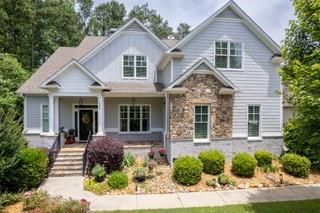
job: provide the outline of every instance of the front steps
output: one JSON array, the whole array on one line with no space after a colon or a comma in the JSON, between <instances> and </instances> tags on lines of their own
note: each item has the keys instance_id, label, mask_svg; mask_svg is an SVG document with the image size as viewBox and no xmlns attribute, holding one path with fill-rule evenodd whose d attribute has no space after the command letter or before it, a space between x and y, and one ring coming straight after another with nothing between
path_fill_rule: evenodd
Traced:
<instances>
[{"instance_id":1,"label":"front steps","mask_svg":"<svg viewBox=\"0 0 320 213\"><path fill-rule=\"evenodd\" d=\"M49 175L50 177L65 176L80 176L82 175L83 167L83 158L84 148L62 148L59 152L53 166Z\"/></svg>"}]
</instances>

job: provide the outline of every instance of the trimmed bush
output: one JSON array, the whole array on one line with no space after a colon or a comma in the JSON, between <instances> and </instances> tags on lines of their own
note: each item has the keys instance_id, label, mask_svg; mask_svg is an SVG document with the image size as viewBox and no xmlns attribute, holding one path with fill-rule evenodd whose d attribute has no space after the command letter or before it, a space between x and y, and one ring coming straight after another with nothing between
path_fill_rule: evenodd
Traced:
<instances>
[{"instance_id":1,"label":"trimmed bush","mask_svg":"<svg viewBox=\"0 0 320 213\"><path fill-rule=\"evenodd\" d=\"M48 171L48 162L49 162L47 154L43 149L33 148L25 148L20 152L19 157L19 161L16 173L17 177L19 177L20 181L18 184L20 189L26 189L33 188L39 186L46 176Z\"/></svg>"},{"instance_id":2,"label":"trimmed bush","mask_svg":"<svg viewBox=\"0 0 320 213\"><path fill-rule=\"evenodd\" d=\"M273 154L269 151L263 150L259 150L254 153L254 154L255 159L257 160L257 164L259 167L272 165Z\"/></svg>"},{"instance_id":3,"label":"trimmed bush","mask_svg":"<svg viewBox=\"0 0 320 213\"><path fill-rule=\"evenodd\" d=\"M105 176L105 170L103 166L99 164L97 164L93 167L92 172L93 177L94 175L94 179L98 182L100 182L104 180Z\"/></svg>"},{"instance_id":4,"label":"trimmed bush","mask_svg":"<svg viewBox=\"0 0 320 213\"><path fill-rule=\"evenodd\" d=\"M186 185L193 185L198 183L201 179L201 177L203 166L202 162L198 159L194 157L190 156L181 156L176 159L174 163L173 173L173 177L175 181L181 184Z\"/></svg>"},{"instance_id":5,"label":"trimmed bush","mask_svg":"<svg viewBox=\"0 0 320 213\"><path fill-rule=\"evenodd\" d=\"M208 150L204 151L199 154L199 158L203 164L203 170L205 173L214 175L222 173L224 170L225 161L225 157L223 153L217 150Z\"/></svg>"},{"instance_id":6,"label":"trimmed bush","mask_svg":"<svg viewBox=\"0 0 320 213\"><path fill-rule=\"evenodd\" d=\"M123 189L127 187L128 185L128 176L124 173L117 171L111 173L108 179L108 184L111 188L116 189Z\"/></svg>"},{"instance_id":7,"label":"trimmed bush","mask_svg":"<svg viewBox=\"0 0 320 213\"><path fill-rule=\"evenodd\" d=\"M302 156L295 154L288 153L288 154L283 155L281 159L281 162L285 171L295 176L300 177L307 177L309 174L310 173L311 163L309 159L303 156Z\"/></svg>"},{"instance_id":8,"label":"trimmed bush","mask_svg":"<svg viewBox=\"0 0 320 213\"><path fill-rule=\"evenodd\" d=\"M93 139L93 141L89 144L88 149L89 162L89 166L90 172L94 165L99 164L103 165L107 173L111 173L112 171L119 170L121 169L124 156L124 151L122 143L119 141L110 137L98 137Z\"/></svg>"},{"instance_id":9,"label":"trimmed bush","mask_svg":"<svg viewBox=\"0 0 320 213\"><path fill-rule=\"evenodd\" d=\"M232 160L232 171L236 174L243 177L252 177L254 174L255 169L257 164L257 162L255 158L249 154L244 152L242 152L235 155Z\"/></svg>"}]
</instances>

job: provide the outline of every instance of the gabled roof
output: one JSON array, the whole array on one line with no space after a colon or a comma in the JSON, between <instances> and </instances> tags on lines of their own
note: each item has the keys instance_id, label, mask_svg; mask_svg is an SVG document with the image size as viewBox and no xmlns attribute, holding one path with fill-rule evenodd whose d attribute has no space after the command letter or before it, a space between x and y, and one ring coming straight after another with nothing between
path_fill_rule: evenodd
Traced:
<instances>
[{"instance_id":1,"label":"gabled roof","mask_svg":"<svg viewBox=\"0 0 320 213\"><path fill-rule=\"evenodd\" d=\"M212 74L222 83L226 86L231 88L235 90L236 91L238 90L236 86L224 75L211 64L206 58L202 58L181 75L173 82L169 85L167 89L169 89L169 90L179 85L190 76L190 75L196 71L200 71L199 72ZM205 70L201 69L203 68L206 67L206 69Z\"/></svg>"},{"instance_id":2,"label":"gabled roof","mask_svg":"<svg viewBox=\"0 0 320 213\"><path fill-rule=\"evenodd\" d=\"M167 50L168 48L169 47L152 32L140 22L137 18L134 18L132 19L124 25L107 39L100 44L98 45L89 52L82 57L79 61L82 63L84 63L90 59L92 57L98 52L113 41L114 40L119 37L124 30L129 27L133 24L136 24L146 31L153 41L154 40L163 50Z\"/></svg>"},{"instance_id":3,"label":"gabled roof","mask_svg":"<svg viewBox=\"0 0 320 213\"><path fill-rule=\"evenodd\" d=\"M190 41L193 38L212 23L217 17L220 13L222 13L225 9L229 8L237 15L241 18L243 19L243 23L259 38L275 53L279 53L280 52L280 48L278 44L265 32L236 4L233 0L231 0L219 9L212 15L199 25L190 33L185 37L170 48L167 52L170 52L175 49L180 48Z\"/></svg>"},{"instance_id":4,"label":"gabled roof","mask_svg":"<svg viewBox=\"0 0 320 213\"><path fill-rule=\"evenodd\" d=\"M45 81L41 84L41 86L45 86L49 83L53 81L54 81L54 79L60 75L73 65L75 65L76 66L91 78L92 78L93 81L99 83L101 87L105 87L104 83L96 76L93 74L79 63L76 59L73 59L70 61L57 72L52 75Z\"/></svg>"}]
</instances>

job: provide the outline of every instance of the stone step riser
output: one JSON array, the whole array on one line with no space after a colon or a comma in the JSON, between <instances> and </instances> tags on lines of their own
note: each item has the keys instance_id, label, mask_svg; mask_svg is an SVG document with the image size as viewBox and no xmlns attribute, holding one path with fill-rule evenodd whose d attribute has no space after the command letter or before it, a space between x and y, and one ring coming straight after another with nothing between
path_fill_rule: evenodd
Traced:
<instances>
[{"instance_id":1,"label":"stone step riser","mask_svg":"<svg viewBox=\"0 0 320 213\"><path fill-rule=\"evenodd\" d=\"M72 171L77 170L81 171L83 169L82 166L52 166L54 167L50 170L53 171Z\"/></svg>"},{"instance_id":2,"label":"stone step riser","mask_svg":"<svg viewBox=\"0 0 320 213\"><path fill-rule=\"evenodd\" d=\"M67 173L59 173L53 172L55 173L51 173L50 176L52 177L56 177L71 176L81 176L82 174L82 172Z\"/></svg>"},{"instance_id":3,"label":"stone step riser","mask_svg":"<svg viewBox=\"0 0 320 213\"><path fill-rule=\"evenodd\" d=\"M83 159L83 157L57 157L55 161L57 162L58 161L82 161Z\"/></svg>"},{"instance_id":4,"label":"stone step riser","mask_svg":"<svg viewBox=\"0 0 320 213\"><path fill-rule=\"evenodd\" d=\"M83 162L81 161L57 161L59 162L55 162L54 165L55 166L82 166L83 164Z\"/></svg>"}]
</instances>

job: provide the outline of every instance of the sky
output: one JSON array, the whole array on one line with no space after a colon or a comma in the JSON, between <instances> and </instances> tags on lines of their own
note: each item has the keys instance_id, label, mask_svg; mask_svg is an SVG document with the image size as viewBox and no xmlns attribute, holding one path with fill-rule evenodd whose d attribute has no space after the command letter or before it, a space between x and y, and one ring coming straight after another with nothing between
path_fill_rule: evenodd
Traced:
<instances>
[{"instance_id":1,"label":"sky","mask_svg":"<svg viewBox=\"0 0 320 213\"><path fill-rule=\"evenodd\" d=\"M159 14L165 19L168 20L170 26L175 30L180 22L185 22L192 26L193 28L200 24L228 1L229 0L147 0L117 0L124 4L129 12L134 5L139 5L148 2L149 8L156 9ZM286 28L288 28L289 20L294 19L294 9L290 0L233 0L270 36L279 44L284 38ZM101 3L108 1L106 0L94 0L96 6Z\"/></svg>"}]
</instances>

